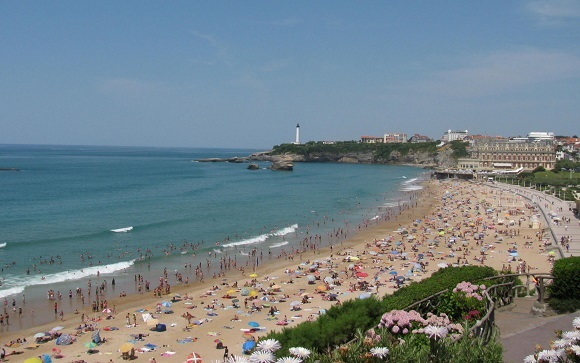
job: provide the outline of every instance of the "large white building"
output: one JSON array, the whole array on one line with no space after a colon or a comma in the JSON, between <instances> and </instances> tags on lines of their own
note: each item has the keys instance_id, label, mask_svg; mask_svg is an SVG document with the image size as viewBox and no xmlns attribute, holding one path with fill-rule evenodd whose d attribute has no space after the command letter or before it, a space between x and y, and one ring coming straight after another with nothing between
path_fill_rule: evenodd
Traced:
<instances>
[{"instance_id":1,"label":"large white building","mask_svg":"<svg viewBox=\"0 0 580 363\"><path fill-rule=\"evenodd\" d=\"M447 130L443 135L441 139L442 142L446 143L451 142L457 140L464 140L468 135L468 130L461 131L457 131Z\"/></svg>"}]
</instances>

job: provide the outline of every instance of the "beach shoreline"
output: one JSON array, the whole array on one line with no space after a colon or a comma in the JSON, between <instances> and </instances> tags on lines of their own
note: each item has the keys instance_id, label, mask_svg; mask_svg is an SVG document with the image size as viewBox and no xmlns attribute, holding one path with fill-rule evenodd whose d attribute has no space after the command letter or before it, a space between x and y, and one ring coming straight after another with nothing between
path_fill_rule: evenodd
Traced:
<instances>
[{"instance_id":1,"label":"beach shoreline","mask_svg":"<svg viewBox=\"0 0 580 363\"><path fill-rule=\"evenodd\" d=\"M466 220L455 201L475 193L472 197L493 202L494 192L484 185L476 186L462 182L444 182L429 180L424 183L424 189L408 193L410 201L399 215L366 221L358 230L343 241L322 248L310 249L291 258L286 256L261 263L256 271L229 270L226 275L206 278L204 284L197 282L173 286L171 294L156 298L151 293L133 294L109 300L109 307L114 306L113 319L105 319L108 314L91 312L89 305L77 314L65 314L63 322L57 315L53 322L12 332L3 330L3 343L25 337L28 341L19 347L23 358L49 352L54 344L37 346L31 337L38 332L48 331L57 325L63 326L62 332L75 332L83 314L89 319L89 325L95 323L107 341L96 354L87 354L84 344L91 334L81 334L73 345L60 347L68 362L74 357L91 362L107 362L120 356L117 348L129 339L140 350L140 341L132 341L130 333L159 334L149 341L164 342L154 352L138 353L139 359L159 358L159 354L166 351L173 352L166 361L185 361L185 351L196 351L206 359L220 359L223 352L215 349L215 340L220 338L233 354L240 354L243 332L249 321L256 320L266 330L255 332L257 338L274 329L281 329L286 321L290 326L306 320L314 319L323 311L331 307L336 301L327 300L322 290L334 290L340 300L355 298L366 291L357 290L357 284L363 280L376 287L370 292L380 296L394 292L396 287L389 271L397 271L415 281L425 278L438 269L437 263L440 259L451 266L456 258L440 257L439 253L445 254L448 249L442 246L432 247L438 252L424 260L425 269L416 274L408 265L428 242L427 233L420 237L420 230L426 227L430 218L436 222L439 214L453 210L460 220ZM527 266L539 272L549 272L550 265L544 249L541 253L539 243L534 238L535 229L520 226L524 233L510 237L518 240ZM183 298L173 305L174 314L158 314L159 321L167 324L167 333L151 333L137 310L144 309L155 314L159 302L168 300L177 293ZM341 274L342 284L330 287L319 279L313 284L307 282L308 268L316 260L320 261L320 277L332 270ZM249 288L256 288L260 297L270 298L269 289L277 284L279 294L289 296L282 302L251 301L247 309L240 288ZM394 236L393 241L399 238L401 229L418 229L417 236L404 236L400 245L392 245L392 251L400 251L395 254L377 252L377 242ZM461 247L468 264L477 263L479 242L467 238L468 244ZM481 263L498 269L507 268L507 258L495 259L495 247ZM362 280L354 275L348 266L358 261L368 274ZM302 293L311 295L299 311L290 310L289 302L299 300ZM265 319L266 313L255 311L251 306L257 302L260 309L276 306L280 312ZM190 313L202 323L188 327L186 319L180 315ZM226 298L228 290L236 290L233 294L239 301L236 308L231 299ZM193 342L177 343L180 337L196 338ZM409 254L409 259L400 259L399 254ZM48 309L37 313L50 314L54 313ZM253 271L258 275L254 279L249 276ZM302 269L301 274L287 273ZM346 260L346 255L352 255L354 260ZM106 331L107 326L120 330ZM496 238L486 236L484 241ZM125 320L129 313L129 325ZM14 348L4 347L9 352ZM136 318L138 326L133 326ZM422 228L413 228L414 224ZM498 244L498 248L507 248Z\"/></svg>"}]
</instances>

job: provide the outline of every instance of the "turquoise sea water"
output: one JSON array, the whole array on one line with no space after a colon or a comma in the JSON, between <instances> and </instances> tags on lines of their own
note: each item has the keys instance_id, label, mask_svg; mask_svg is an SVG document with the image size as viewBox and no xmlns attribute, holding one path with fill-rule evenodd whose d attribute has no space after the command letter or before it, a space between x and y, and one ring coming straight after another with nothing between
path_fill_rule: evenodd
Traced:
<instances>
[{"instance_id":1,"label":"turquoise sea water","mask_svg":"<svg viewBox=\"0 0 580 363\"><path fill-rule=\"evenodd\" d=\"M276 172L266 169L269 163L261 163L262 170L249 171L246 164L192 162L199 158L245 156L256 150L66 146L44 146L0 145L0 168L16 168L22 171L0 171L0 264L3 268L1 275L0 298L19 296L41 296L57 286L68 292L68 287L85 286L88 278L95 278L97 271L104 276L132 278L136 273L158 276L160 269L182 269L185 263L204 263L212 251L214 258L227 255L242 263L252 249L274 252L290 251L309 233L325 236L331 231L355 225L364 218L372 218L380 207L396 206L404 197L400 190L409 190L425 171L419 168L402 166L333 164L329 163L297 163L293 172ZM110 230L133 227L129 233L115 233Z\"/></svg>"}]
</instances>

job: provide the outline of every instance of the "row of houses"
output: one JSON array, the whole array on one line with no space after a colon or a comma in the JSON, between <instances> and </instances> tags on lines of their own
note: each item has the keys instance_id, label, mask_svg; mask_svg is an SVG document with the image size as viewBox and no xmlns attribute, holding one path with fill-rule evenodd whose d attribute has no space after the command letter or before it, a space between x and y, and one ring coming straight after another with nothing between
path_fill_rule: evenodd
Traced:
<instances>
[{"instance_id":1,"label":"row of houses","mask_svg":"<svg viewBox=\"0 0 580 363\"><path fill-rule=\"evenodd\" d=\"M578 155L580 144L580 138L556 138L552 132L530 132L527 136L506 138L501 136L477 135L469 135L468 130L447 130L440 139L442 144L458 140L468 142L467 150L470 156L458 159L458 168L462 169L479 171L516 170L532 170L540 166L549 170L554 168L556 161L562 158L572 158ZM429 142L433 140L426 136L415 134L408 139L405 133L387 133L380 137L368 136L361 136L361 143L382 143Z\"/></svg>"}]
</instances>

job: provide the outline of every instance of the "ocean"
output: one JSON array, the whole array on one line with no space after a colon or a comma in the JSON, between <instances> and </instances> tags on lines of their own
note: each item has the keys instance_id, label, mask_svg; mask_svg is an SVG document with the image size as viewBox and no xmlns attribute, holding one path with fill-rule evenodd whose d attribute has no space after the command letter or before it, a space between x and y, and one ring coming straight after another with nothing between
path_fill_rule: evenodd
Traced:
<instances>
[{"instance_id":1,"label":"ocean","mask_svg":"<svg viewBox=\"0 0 580 363\"><path fill-rule=\"evenodd\" d=\"M293 172L270 171L266 162L259 162L260 170L247 170L247 164L194 162L201 158L245 156L258 150L183 148L69 146L0 145L0 168L14 168L20 171L0 171L0 298L19 301L26 295L26 301L46 298L48 290L60 290L64 295L71 289L87 286L88 278L98 282L97 274L107 279L132 280L137 273L155 281L162 269L181 270L189 263L196 265L226 255L243 264L252 250L277 254L297 248L306 236L321 235L324 243L329 243L331 233L352 228L365 219L372 219L389 208L395 208L406 200L405 193L420 188L417 184L426 174L424 169L408 166L313 163L296 163Z\"/></svg>"}]
</instances>

